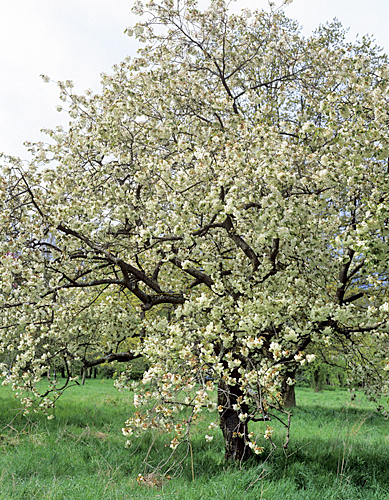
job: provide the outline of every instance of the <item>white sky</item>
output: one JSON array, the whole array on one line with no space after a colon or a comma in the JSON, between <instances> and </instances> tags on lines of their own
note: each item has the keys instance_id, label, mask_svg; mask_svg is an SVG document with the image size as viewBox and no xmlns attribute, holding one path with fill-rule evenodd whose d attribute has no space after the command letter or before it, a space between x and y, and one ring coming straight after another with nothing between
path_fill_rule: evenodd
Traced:
<instances>
[{"instance_id":1,"label":"white sky","mask_svg":"<svg viewBox=\"0 0 389 500\"><path fill-rule=\"evenodd\" d=\"M59 102L56 84L45 84L40 77L41 73L49 75L52 80L74 80L76 92L80 93L89 87L98 92L101 72L110 72L113 64L120 61L127 55L135 54L134 40L123 34L124 28L135 23L137 19L130 11L135 0L0 0L0 151L26 159L29 155L23 145L24 140L37 141L46 139L40 132L40 128L52 128L60 124L67 125L66 113L58 113L55 108ZM303 25L303 33L307 35L317 26L336 17L350 30L349 38L354 39L357 34L373 34L378 44L389 54L389 0L294 0L293 4L286 8L286 13ZM231 6L235 12L243 8L267 8L267 0L238 0ZM200 5L206 5L207 1L201 0Z\"/></svg>"}]
</instances>

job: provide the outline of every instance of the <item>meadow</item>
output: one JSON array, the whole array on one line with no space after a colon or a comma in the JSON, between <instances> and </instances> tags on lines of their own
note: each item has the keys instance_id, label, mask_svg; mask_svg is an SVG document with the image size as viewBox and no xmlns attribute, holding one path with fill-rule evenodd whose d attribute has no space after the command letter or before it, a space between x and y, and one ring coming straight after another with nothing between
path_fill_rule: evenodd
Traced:
<instances>
[{"instance_id":1,"label":"meadow","mask_svg":"<svg viewBox=\"0 0 389 500\"><path fill-rule=\"evenodd\" d=\"M280 427L274 442L280 445L268 458L268 451L241 466L226 464L223 458L223 442L221 432L217 429L213 443L206 442L204 438L208 424L217 416L207 413L199 423L199 431L192 438L192 454L179 449L176 455L181 462L165 473L169 478L153 473L157 467L171 453L166 439L161 436L144 436L132 450L124 447L125 440L120 431L131 408L131 394L127 392L120 393L113 387L112 380L87 379L85 386L74 387L64 394L58 403L53 421L41 415L34 415L29 418L17 416L17 402L8 387L0 387L0 500L45 500L117 500L138 499L205 500L209 499L228 500L252 499L265 500L352 500L389 500L389 424L359 392L353 401L346 390L325 390L319 393L307 388L297 388L297 406L293 411L290 446L286 453L282 450L283 435ZM146 480L139 483L137 478L140 472Z\"/></svg>"}]
</instances>

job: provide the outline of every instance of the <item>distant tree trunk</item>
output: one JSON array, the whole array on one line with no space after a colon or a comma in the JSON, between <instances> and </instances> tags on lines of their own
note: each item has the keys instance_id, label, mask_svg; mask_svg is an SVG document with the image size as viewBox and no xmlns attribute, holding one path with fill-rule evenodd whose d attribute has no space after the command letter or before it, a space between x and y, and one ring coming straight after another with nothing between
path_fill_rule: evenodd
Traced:
<instances>
[{"instance_id":1,"label":"distant tree trunk","mask_svg":"<svg viewBox=\"0 0 389 500\"><path fill-rule=\"evenodd\" d=\"M282 395L283 401L283 406L286 408L291 408L296 406L295 385L291 385L287 384L288 378L294 379L296 372L295 368L294 370L286 372L283 379L281 386Z\"/></svg>"},{"instance_id":2,"label":"distant tree trunk","mask_svg":"<svg viewBox=\"0 0 389 500\"><path fill-rule=\"evenodd\" d=\"M218 391L218 405L224 409L220 414L220 427L223 433L225 444L225 459L239 461L247 460L251 455L251 449L245 444L249 441L248 434L248 426L246 422L242 422L239 418L239 413L246 413L246 409L245 405L241 405L241 410L235 410L231 407L237 402L237 398L243 394L238 386L228 386L223 382L219 382Z\"/></svg>"},{"instance_id":3,"label":"distant tree trunk","mask_svg":"<svg viewBox=\"0 0 389 500\"><path fill-rule=\"evenodd\" d=\"M313 381L314 391L317 392L321 392L323 388L323 379L320 368L318 366L313 372Z\"/></svg>"},{"instance_id":4,"label":"distant tree trunk","mask_svg":"<svg viewBox=\"0 0 389 500\"><path fill-rule=\"evenodd\" d=\"M85 380L87 372L87 370L85 367L82 372L82 385L85 385Z\"/></svg>"},{"instance_id":5,"label":"distant tree trunk","mask_svg":"<svg viewBox=\"0 0 389 500\"><path fill-rule=\"evenodd\" d=\"M294 385L290 385L286 384L286 388L284 393L283 394L283 406L286 408L291 408L296 406L295 387Z\"/></svg>"},{"instance_id":6,"label":"distant tree trunk","mask_svg":"<svg viewBox=\"0 0 389 500\"><path fill-rule=\"evenodd\" d=\"M61 377L64 378L65 378L65 366L61 366Z\"/></svg>"}]
</instances>

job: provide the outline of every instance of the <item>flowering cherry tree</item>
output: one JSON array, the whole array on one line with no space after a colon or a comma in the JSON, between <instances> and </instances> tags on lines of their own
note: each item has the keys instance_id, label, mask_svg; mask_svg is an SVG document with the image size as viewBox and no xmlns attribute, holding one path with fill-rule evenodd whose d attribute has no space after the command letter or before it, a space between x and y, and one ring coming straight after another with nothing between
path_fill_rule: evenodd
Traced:
<instances>
[{"instance_id":1,"label":"flowering cherry tree","mask_svg":"<svg viewBox=\"0 0 389 500\"><path fill-rule=\"evenodd\" d=\"M222 427L227 458L242 460L263 450L263 439L273 439L268 415L281 408L282 386L293 385L295 368L313 361L315 347L335 347L373 398L389 392L386 380L389 308L387 284L389 200L388 61L367 37L351 45L337 22L321 27L309 38L302 37L296 24L281 11L229 14L224 0L213 0L205 12L198 11L195 1L162 0L134 8L146 19L127 31L144 44L136 59L127 59L116 66L112 75L103 75L101 94L74 95L71 82L59 82L63 106L72 118L68 129L48 130L49 143L28 144L34 159L27 168L16 158L4 158L1 189L1 320L0 339L4 383L11 383L16 391L30 390L23 400L27 411L38 401L47 412L64 389L54 384L42 395L35 385L58 358L68 373L66 385L73 380L70 364L77 359L87 367L114 360L127 361L143 355L151 366L135 390L134 403L139 409L127 421L122 432L127 436L154 428L173 433L172 449L190 437L190 428L201 412L218 409L219 417L204 438L211 442L216 426ZM249 433L249 421L263 420L261 435ZM126 388L128 378L125 374L116 383Z\"/></svg>"}]
</instances>

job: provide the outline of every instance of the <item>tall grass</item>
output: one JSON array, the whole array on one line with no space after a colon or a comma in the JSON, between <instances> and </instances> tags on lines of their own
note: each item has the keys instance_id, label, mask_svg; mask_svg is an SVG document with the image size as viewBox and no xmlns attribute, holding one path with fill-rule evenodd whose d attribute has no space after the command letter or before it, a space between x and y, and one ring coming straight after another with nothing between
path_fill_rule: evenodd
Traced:
<instances>
[{"instance_id":1,"label":"tall grass","mask_svg":"<svg viewBox=\"0 0 389 500\"><path fill-rule=\"evenodd\" d=\"M178 450L176 464L163 477L157 466L168 457L171 451L163 437L147 435L132 449L124 448L125 438L120 434L123 423L131 409L131 394L117 392L110 381L88 379L86 385L70 389L58 403L55 419L49 421L41 415L15 418L11 426L5 426L15 414L17 402L7 388L0 389L0 499L100 500L153 499L236 499L289 500L364 499L389 500L389 425L360 394L352 403L346 391L327 391L318 394L309 389L297 389L298 407L294 410L290 446L286 452L282 451L283 435L282 426L273 421L279 436L275 438L280 447L267 459L267 453L243 465L226 464L223 459L223 441L219 431L211 444L204 440L207 426L217 415L206 414L199 423L199 432L193 435L191 448ZM261 424L254 424L252 430L262 432ZM143 481L136 480L140 472L145 477Z\"/></svg>"}]
</instances>

